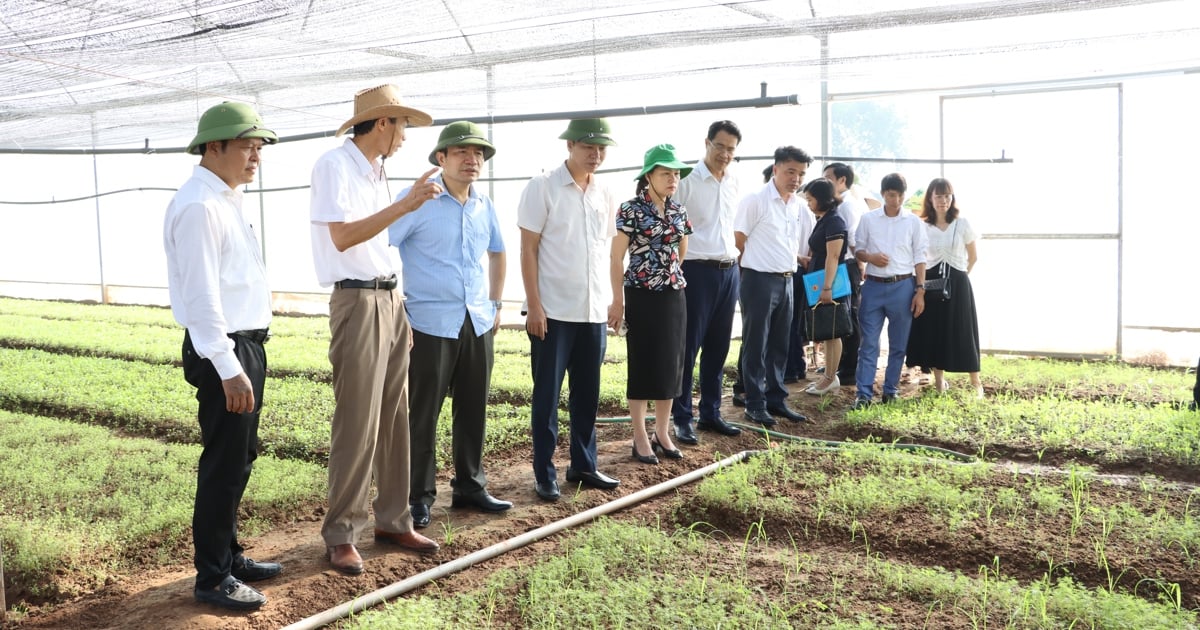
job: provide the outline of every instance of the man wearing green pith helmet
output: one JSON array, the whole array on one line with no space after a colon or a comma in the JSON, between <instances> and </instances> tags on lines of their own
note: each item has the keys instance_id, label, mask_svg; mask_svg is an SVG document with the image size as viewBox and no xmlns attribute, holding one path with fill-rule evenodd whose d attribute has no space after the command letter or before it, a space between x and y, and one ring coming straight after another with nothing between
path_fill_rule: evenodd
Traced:
<instances>
[{"instance_id":1,"label":"man wearing green pith helmet","mask_svg":"<svg viewBox=\"0 0 1200 630\"><path fill-rule=\"evenodd\" d=\"M267 601L264 595L243 582L272 578L281 572L280 564L256 562L244 556L237 537L237 511L257 454L257 430L262 403L266 366L264 347L272 314L271 298L259 244L251 223L242 211L243 193L238 187L254 181L264 145L278 141L251 106L227 101L206 111L199 120L198 131L186 151L202 157L191 177L177 192L166 210L163 239L168 268L168 285L173 316L185 329L181 355L185 379L196 388L203 449L199 462L193 519L194 561L197 573L193 597L198 601L236 610L255 610Z\"/></svg>"}]
</instances>

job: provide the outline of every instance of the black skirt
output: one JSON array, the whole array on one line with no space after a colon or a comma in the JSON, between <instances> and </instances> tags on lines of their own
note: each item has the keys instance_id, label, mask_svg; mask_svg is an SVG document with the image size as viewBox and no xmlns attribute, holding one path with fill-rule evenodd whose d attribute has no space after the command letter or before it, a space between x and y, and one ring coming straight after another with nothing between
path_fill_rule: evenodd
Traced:
<instances>
[{"instance_id":1,"label":"black skirt","mask_svg":"<svg viewBox=\"0 0 1200 630\"><path fill-rule=\"evenodd\" d=\"M682 377L684 345L686 329L686 303L683 290L671 290L653 291L639 288L625 287L625 317L628 329L626 337L628 360L627 398L638 400L663 400L676 398L682 391Z\"/></svg>"},{"instance_id":2,"label":"black skirt","mask_svg":"<svg viewBox=\"0 0 1200 630\"><path fill-rule=\"evenodd\" d=\"M980 368L980 349L977 314L971 283L967 273L946 265L950 277L952 298L948 301L939 301L926 294L924 312L913 320L906 351L906 366L938 369L949 372L978 372ZM926 279L930 280L940 277L939 265L927 270Z\"/></svg>"}]
</instances>

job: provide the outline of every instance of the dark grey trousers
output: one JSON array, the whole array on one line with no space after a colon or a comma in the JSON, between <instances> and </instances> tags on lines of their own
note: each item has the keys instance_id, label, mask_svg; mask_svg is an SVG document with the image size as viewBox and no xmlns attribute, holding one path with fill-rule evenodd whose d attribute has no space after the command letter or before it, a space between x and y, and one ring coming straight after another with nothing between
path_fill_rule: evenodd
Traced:
<instances>
[{"instance_id":1,"label":"dark grey trousers","mask_svg":"<svg viewBox=\"0 0 1200 630\"><path fill-rule=\"evenodd\" d=\"M452 456L455 476L450 483L456 493L472 494L486 488L486 479L481 462L485 436L487 400L493 363L493 333L491 329L479 336L475 335L471 321L464 309L464 320L458 337L453 339L434 336L413 330L413 346L410 352L409 383L410 401L409 416L411 451L410 503L434 504L436 497L437 447L437 421L447 393L452 396Z\"/></svg>"}]
</instances>

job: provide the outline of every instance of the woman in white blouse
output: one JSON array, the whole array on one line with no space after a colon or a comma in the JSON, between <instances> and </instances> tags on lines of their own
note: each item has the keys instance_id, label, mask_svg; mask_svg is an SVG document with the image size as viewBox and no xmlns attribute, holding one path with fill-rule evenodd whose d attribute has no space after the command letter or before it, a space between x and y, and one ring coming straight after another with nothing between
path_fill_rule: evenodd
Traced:
<instances>
[{"instance_id":1,"label":"woman in white blouse","mask_svg":"<svg viewBox=\"0 0 1200 630\"><path fill-rule=\"evenodd\" d=\"M940 291L926 290L925 311L913 321L907 348L906 365L932 368L935 388L941 393L949 388L944 372L967 372L976 397L983 398L984 392L980 379L980 348L976 307L969 274L977 260L976 246L977 234L966 219L960 216L951 183L942 177L931 181L926 189L922 217L926 223L928 240L926 282L947 277L950 287L948 300L942 300Z\"/></svg>"}]
</instances>

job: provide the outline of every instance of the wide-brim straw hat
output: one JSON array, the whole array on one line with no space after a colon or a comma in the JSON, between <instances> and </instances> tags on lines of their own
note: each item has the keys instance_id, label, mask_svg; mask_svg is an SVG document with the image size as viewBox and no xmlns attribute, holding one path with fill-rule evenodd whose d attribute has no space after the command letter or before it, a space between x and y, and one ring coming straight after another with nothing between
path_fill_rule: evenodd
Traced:
<instances>
[{"instance_id":1,"label":"wide-brim straw hat","mask_svg":"<svg viewBox=\"0 0 1200 630\"><path fill-rule=\"evenodd\" d=\"M678 170L681 178L685 177L694 169L675 157L675 147L670 144L659 144L646 151L644 158L644 167L635 179L639 179L652 171L655 167L660 166L674 170Z\"/></svg>"},{"instance_id":2,"label":"wide-brim straw hat","mask_svg":"<svg viewBox=\"0 0 1200 630\"><path fill-rule=\"evenodd\" d=\"M380 118L406 118L409 126L430 126L433 120L430 115L422 111L402 105L398 89L395 85L386 84L360 91L355 96L354 116L341 125L334 136L341 135L359 123Z\"/></svg>"}]
</instances>

